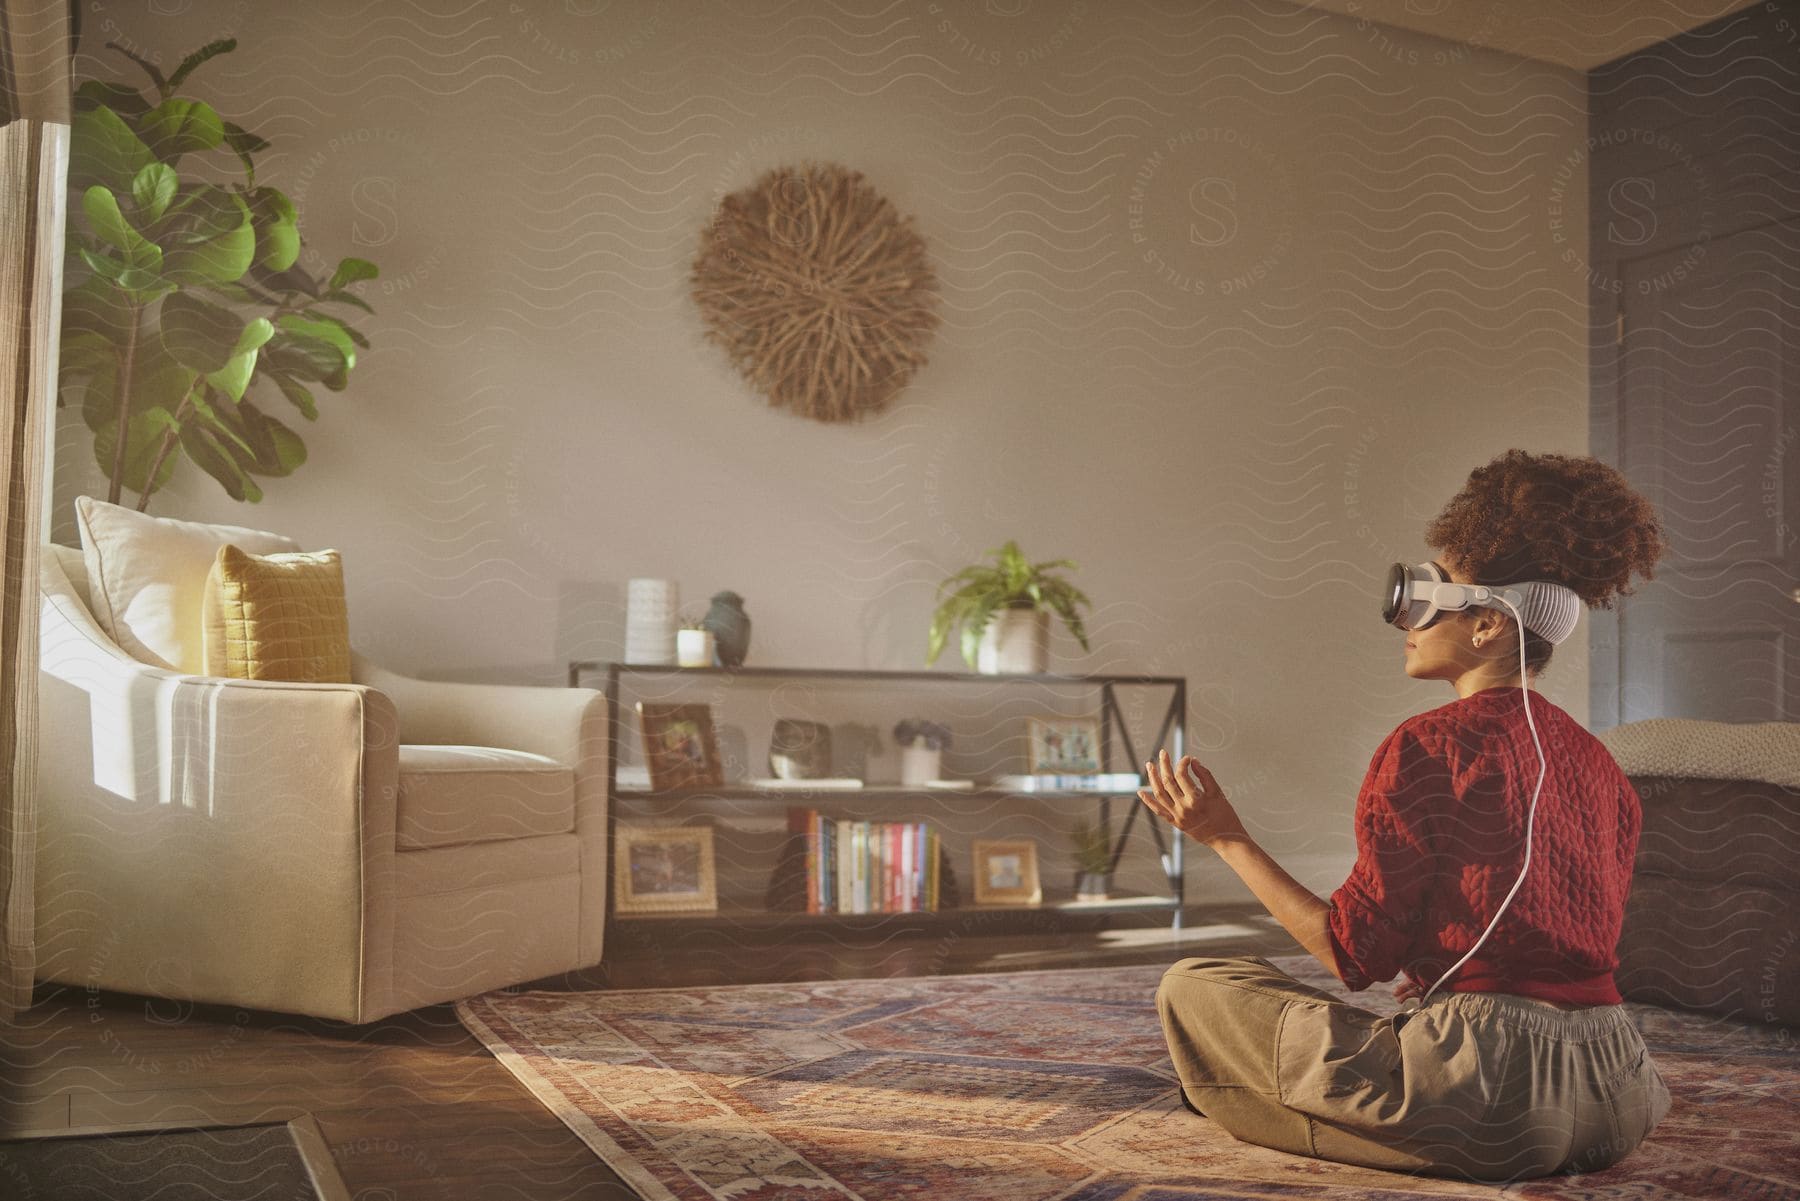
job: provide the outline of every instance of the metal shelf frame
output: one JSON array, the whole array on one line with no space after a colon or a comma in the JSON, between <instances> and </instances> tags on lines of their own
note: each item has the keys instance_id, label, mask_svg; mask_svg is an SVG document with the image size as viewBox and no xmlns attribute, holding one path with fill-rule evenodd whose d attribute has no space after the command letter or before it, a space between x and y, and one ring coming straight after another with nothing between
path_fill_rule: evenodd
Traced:
<instances>
[{"instance_id":1,"label":"metal shelf frame","mask_svg":"<svg viewBox=\"0 0 1800 1201\"><path fill-rule=\"evenodd\" d=\"M1163 903L1172 909L1172 930L1182 930L1185 905L1185 859L1183 834L1171 827L1166 841L1160 820L1137 800L1136 792L1073 790L1033 791L987 788L961 790L881 786L865 789L807 789L802 781L783 789L739 787L620 791L617 786L618 755L624 739L622 681L629 675L669 681L692 677L741 677L747 679L819 679L875 683L1013 684L1022 683L1099 686L1101 693L1101 771L1111 771L1115 731L1134 772L1144 763L1131 739L1115 689L1122 687L1167 687L1172 691L1152 747L1168 747L1177 762L1184 752L1187 699L1187 677L1132 674L998 673L775 667L686 667L601 660L577 660L568 662L568 686L578 688L585 673L604 671L610 745L608 757L608 847L615 846L618 800L703 798L722 799L763 798L791 802L798 794L814 800L829 796L883 801L966 796L1037 797L1052 800L1091 798L1099 801L1099 824L1111 847L1109 871L1115 871L1125 851L1132 827L1142 814L1155 843L1171 895ZM1114 839L1111 801L1130 797L1130 809ZM608 922L624 920L613 913L611 887L607 896ZM870 916L911 917L915 914L885 914Z\"/></svg>"}]
</instances>

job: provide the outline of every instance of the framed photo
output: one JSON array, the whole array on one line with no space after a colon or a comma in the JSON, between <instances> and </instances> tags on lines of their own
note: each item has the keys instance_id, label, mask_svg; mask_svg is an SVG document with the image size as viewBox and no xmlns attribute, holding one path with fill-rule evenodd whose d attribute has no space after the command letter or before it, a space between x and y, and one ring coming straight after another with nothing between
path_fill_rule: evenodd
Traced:
<instances>
[{"instance_id":1,"label":"framed photo","mask_svg":"<svg viewBox=\"0 0 1800 1201\"><path fill-rule=\"evenodd\" d=\"M974 899L976 904L1036 905L1042 902L1035 843L1029 840L984 841L976 840L972 843L974 864Z\"/></svg>"},{"instance_id":2,"label":"framed photo","mask_svg":"<svg viewBox=\"0 0 1800 1201\"><path fill-rule=\"evenodd\" d=\"M712 828L704 826L655 827L620 824L615 827L614 882L614 909L618 913L716 913L717 900Z\"/></svg>"},{"instance_id":3,"label":"framed photo","mask_svg":"<svg viewBox=\"0 0 1800 1201\"><path fill-rule=\"evenodd\" d=\"M724 782L710 706L705 704L674 704L638 702L636 706L643 749L652 789L658 791L688 787L722 787Z\"/></svg>"},{"instance_id":4,"label":"framed photo","mask_svg":"<svg viewBox=\"0 0 1800 1201\"><path fill-rule=\"evenodd\" d=\"M1095 719L1059 717L1027 718L1029 741L1028 771L1033 774L1046 773L1081 775L1097 774L1101 771L1100 754L1100 723Z\"/></svg>"}]
</instances>

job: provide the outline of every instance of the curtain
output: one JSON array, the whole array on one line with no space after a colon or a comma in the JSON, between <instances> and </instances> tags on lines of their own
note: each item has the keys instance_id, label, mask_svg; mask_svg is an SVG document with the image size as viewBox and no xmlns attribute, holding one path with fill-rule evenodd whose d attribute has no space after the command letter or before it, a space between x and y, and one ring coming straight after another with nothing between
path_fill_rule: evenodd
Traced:
<instances>
[{"instance_id":1,"label":"curtain","mask_svg":"<svg viewBox=\"0 0 1800 1201\"><path fill-rule=\"evenodd\" d=\"M0 928L0 1020L29 1005L35 968L33 903L37 766L38 567L44 528L47 411L55 394L67 164L70 128L70 11L65 0L0 0L0 396L0 583Z\"/></svg>"}]
</instances>

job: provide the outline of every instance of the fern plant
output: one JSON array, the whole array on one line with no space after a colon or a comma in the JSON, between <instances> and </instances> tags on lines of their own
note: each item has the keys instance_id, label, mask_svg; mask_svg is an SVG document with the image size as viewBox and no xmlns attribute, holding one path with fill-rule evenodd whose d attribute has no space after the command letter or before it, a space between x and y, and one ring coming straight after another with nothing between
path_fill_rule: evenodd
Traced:
<instances>
[{"instance_id":1,"label":"fern plant","mask_svg":"<svg viewBox=\"0 0 1800 1201\"><path fill-rule=\"evenodd\" d=\"M936 663L952 631L960 626L961 653L971 669L975 669L981 639L991 621L1003 609L1013 608L1052 612L1060 616L1085 651L1090 649L1080 609L1092 605L1086 595L1068 580L1052 573L1058 568L1077 569L1073 561L1061 559L1032 563L1021 553L1016 541L1008 540L1003 547L985 552L995 557L995 563L969 566L943 581L938 590L940 600L930 627L927 663Z\"/></svg>"}]
</instances>

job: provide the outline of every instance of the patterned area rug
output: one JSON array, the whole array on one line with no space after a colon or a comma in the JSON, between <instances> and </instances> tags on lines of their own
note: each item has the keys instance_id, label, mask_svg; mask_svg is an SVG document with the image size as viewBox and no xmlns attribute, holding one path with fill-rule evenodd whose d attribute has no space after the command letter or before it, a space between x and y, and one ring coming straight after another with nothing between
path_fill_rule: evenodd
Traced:
<instances>
[{"instance_id":1,"label":"patterned area rug","mask_svg":"<svg viewBox=\"0 0 1800 1201\"><path fill-rule=\"evenodd\" d=\"M615 1171L647 1199L758 1201L775 1198L929 1198L947 1201L1192 1201L1234 1198L1364 1201L1405 1197L1794 1199L1800 1191L1800 1060L1791 1031L1627 1004L1672 1092L1671 1113L1637 1152L1605 1171L1492 1186L1339 1165L1246 1144L1181 1105L1152 999L1163 967L1145 967L586 993L494 993L458 1005L463 1024ZM1348 996L1310 956L1271 960L1303 981ZM1348 998L1381 1014L1396 1008L1386 988Z\"/></svg>"}]
</instances>

